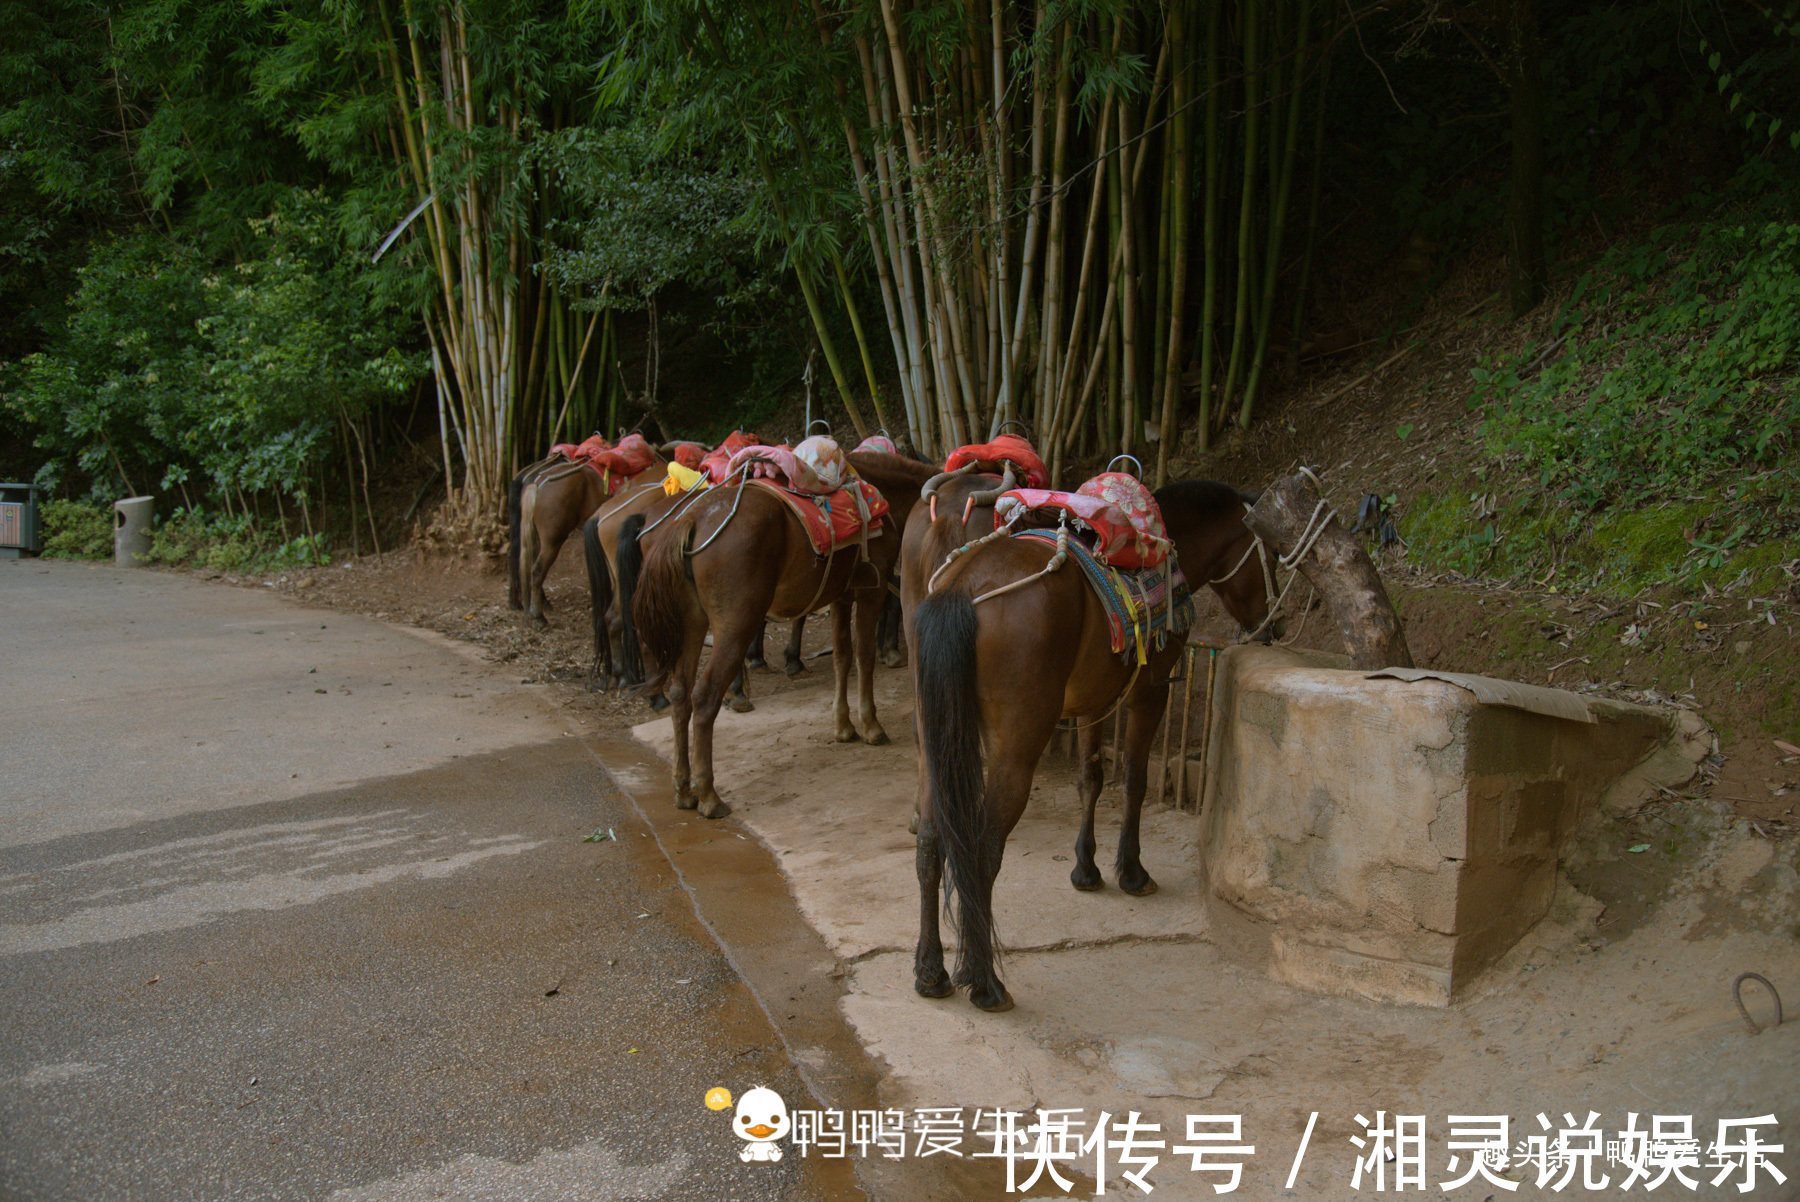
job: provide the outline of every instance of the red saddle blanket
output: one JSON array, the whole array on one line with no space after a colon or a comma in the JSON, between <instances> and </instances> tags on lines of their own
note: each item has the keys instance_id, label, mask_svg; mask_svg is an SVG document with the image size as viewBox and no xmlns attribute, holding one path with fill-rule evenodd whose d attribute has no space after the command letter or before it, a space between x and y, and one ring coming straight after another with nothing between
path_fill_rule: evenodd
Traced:
<instances>
[{"instance_id":1,"label":"red saddle blanket","mask_svg":"<svg viewBox=\"0 0 1800 1202\"><path fill-rule=\"evenodd\" d=\"M705 447L701 444L688 441L680 441L673 446L672 460L691 470L700 470L703 459L707 452Z\"/></svg>"},{"instance_id":2,"label":"red saddle blanket","mask_svg":"<svg viewBox=\"0 0 1800 1202\"><path fill-rule=\"evenodd\" d=\"M761 445L760 437L754 434L746 434L741 431L734 431L717 447L703 457L697 470L703 471L710 483L717 485L722 482L728 473L728 466L732 458L740 451L749 446Z\"/></svg>"},{"instance_id":3,"label":"red saddle blanket","mask_svg":"<svg viewBox=\"0 0 1800 1202\"><path fill-rule=\"evenodd\" d=\"M1016 435L998 435L991 443L964 445L951 454L946 461L944 471L955 471L971 463L979 465L979 470L1000 471L1002 463L1011 462L1024 479L1026 488L1042 490L1050 477L1044 463L1027 440Z\"/></svg>"},{"instance_id":4,"label":"red saddle blanket","mask_svg":"<svg viewBox=\"0 0 1800 1202\"><path fill-rule=\"evenodd\" d=\"M560 455L575 463L591 467L601 473L611 492L622 481L653 466L657 459L655 451L639 433L628 434L616 447L598 433L579 444L558 444L552 447L552 454Z\"/></svg>"},{"instance_id":5,"label":"red saddle blanket","mask_svg":"<svg viewBox=\"0 0 1800 1202\"><path fill-rule=\"evenodd\" d=\"M1109 566L1129 570L1158 566L1169 557L1171 547L1157 503L1147 488L1139 481L1125 473L1106 472L1089 480L1073 493L1032 488L1015 489L1003 494L995 504L996 522L1051 527L1068 518L1076 529L1092 533L1094 554Z\"/></svg>"},{"instance_id":6,"label":"red saddle blanket","mask_svg":"<svg viewBox=\"0 0 1800 1202\"><path fill-rule=\"evenodd\" d=\"M879 491L861 479L853 479L847 487L828 494L814 495L796 494L772 479L758 478L749 482L780 498L796 516L807 533L816 553L823 557L859 540L864 528L863 516L851 488L860 494L870 528L869 537L879 537L878 521L889 511L889 504Z\"/></svg>"},{"instance_id":7,"label":"red saddle blanket","mask_svg":"<svg viewBox=\"0 0 1800 1202\"><path fill-rule=\"evenodd\" d=\"M852 453L859 452L872 452L890 454L899 454L898 446L893 439L884 434L878 433L867 437L857 444Z\"/></svg>"}]
</instances>

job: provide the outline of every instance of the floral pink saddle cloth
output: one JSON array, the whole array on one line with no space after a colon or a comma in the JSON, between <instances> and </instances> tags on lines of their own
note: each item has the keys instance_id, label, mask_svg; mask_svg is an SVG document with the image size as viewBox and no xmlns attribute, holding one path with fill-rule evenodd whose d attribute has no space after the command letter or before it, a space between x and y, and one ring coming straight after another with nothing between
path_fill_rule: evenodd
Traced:
<instances>
[{"instance_id":1,"label":"floral pink saddle cloth","mask_svg":"<svg viewBox=\"0 0 1800 1202\"><path fill-rule=\"evenodd\" d=\"M1041 489L1014 489L1002 495L994 506L997 523L1049 529L1066 521L1102 561L1113 567L1128 570L1159 566L1168 558L1171 550L1159 506L1148 489L1139 480L1123 472L1106 472L1089 479L1073 493Z\"/></svg>"}]
</instances>

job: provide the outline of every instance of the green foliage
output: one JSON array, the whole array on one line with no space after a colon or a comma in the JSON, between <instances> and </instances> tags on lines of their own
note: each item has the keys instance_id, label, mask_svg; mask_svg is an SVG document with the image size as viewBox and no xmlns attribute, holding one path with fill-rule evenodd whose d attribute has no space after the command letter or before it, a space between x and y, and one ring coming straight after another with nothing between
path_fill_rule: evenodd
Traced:
<instances>
[{"instance_id":1,"label":"green foliage","mask_svg":"<svg viewBox=\"0 0 1800 1202\"><path fill-rule=\"evenodd\" d=\"M95 505L71 500L52 500L43 505L40 512L43 541L43 555L48 558L94 559L111 559L113 552L112 521L109 512Z\"/></svg>"},{"instance_id":2,"label":"green foliage","mask_svg":"<svg viewBox=\"0 0 1800 1202\"><path fill-rule=\"evenodd\" d=\"M401 393L425 369L422 357L402 350L409 322L373 301L352 260L340 254L327 235L320 197L303 193L267 220L252 223L258 253L227 272L213 272L193 249L150 235L122 238L100 247L81 275L66 326L51 349L24 359L3 399L49 456L40 477L51 484L73 467L93 479L102 499L150 487L178 490L193 481L202 495L274 488L298 494L318 462L333 452L336 423Z\"/></svg>"},{"instance_id":3,"label":"green foliage","mask_svg":"<svg viewBox=\"0 0 1800 1202\"><path fill-rule=\"evenodd\" d=\"M1547 495L1586 511L1613 504L1630 507L1737 479L1739 493L1778 491L1784 504L1768 518L1777 525L1795 522L1790 461L1800 414L1800 224L1772 221L1666 226L1645 243L1616 250L1580 281L1556 322L1563 347L1531 345L1509 362L1493 361L1476 370L1491 451L1521 463ZM1522 378L1549 357L1537 378Z\"/></svg>"},{"instance_id":4,"label":"green foliage","mask_svg":"<svg viewBox=\"0 0 1800 1202\"><path fill-rule=\"evenodd\" d=\"M252 572L330 563L329 540L325 535L301 536L285 542L259 528L244 515L215 514L181 508L155 528L146 562L177 566L202 566L224 572Z\"/></svg>"},{"instance_id":5,"label":"green foliage","mask_svg":"<svg viewBox=\"0 0 1800 1202\"><path fill-rule=\"evenodd\" d=\"M1477 494L1421 498L1401 523L1408 545L1422 559L1460 573L1559 579L1627 593L1659 584L1786 590L1781 564L1800 558L1800 227L1766 208L1661 228L1645 241L1614 248L1579 279L1554 317L1546 341L1505 357L1487 357L1475 371L1475 405L1484 411L1479 442L1488 459Z\"/></svg>"}]
</instances>

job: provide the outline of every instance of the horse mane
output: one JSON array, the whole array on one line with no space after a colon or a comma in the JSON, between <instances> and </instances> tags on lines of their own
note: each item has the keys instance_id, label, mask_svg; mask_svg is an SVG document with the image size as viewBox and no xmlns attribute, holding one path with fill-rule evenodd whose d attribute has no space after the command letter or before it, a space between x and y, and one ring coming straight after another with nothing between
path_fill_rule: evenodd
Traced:
<instances>
[{"instance_id":1,"label":"horse mane","mask_svg":"<svg viewBox=\"0 0 1800 1202\"><path fill-rule=\"evenodd\" d=\"M1241 489L1222 482L1203 479L1190 479L1172 482L1157 490L1154 494L1159 506L1166 511L1173 506L1191 515L1197 520L1206 520L1241 513L1244 506L1253 504L1259 499L1260 493Z\"/></svg>"},{"instance_id":2,"label":"horse mane","mask_svg":"<svg viewBox=\"0 0 1800 1202\"><path fill-rule=\"evenodd\" d=\"M862 477L884 493L892 489L904 489L908 484L917 489L939 472L938 468L903 455L869 451L855 451L847 453L848 459Z\"/></svg>"}]
</instances>

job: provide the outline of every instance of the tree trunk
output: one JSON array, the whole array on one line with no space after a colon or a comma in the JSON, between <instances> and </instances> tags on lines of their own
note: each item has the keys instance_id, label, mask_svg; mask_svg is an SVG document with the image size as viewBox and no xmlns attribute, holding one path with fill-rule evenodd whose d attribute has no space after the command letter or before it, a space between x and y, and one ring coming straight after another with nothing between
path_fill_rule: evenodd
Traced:
<instances>
[{"instance_id":1,"label":"tree trunk","mask_svg":"<svg viewBox=\"0 0 1800 1202\"><path fill-rule=\"evenodd\" d=\"M1400 620L1363 545L1333 517L1326 516L1324 529L1297 566L1334 614L1354 667L1361 670L1414 666ZM1245 518L1246 525L1278 554L1288 556L1300 543L1322 500L1310 474L1299 470L1267 489Z\"/></svg>"}]
</instances>

